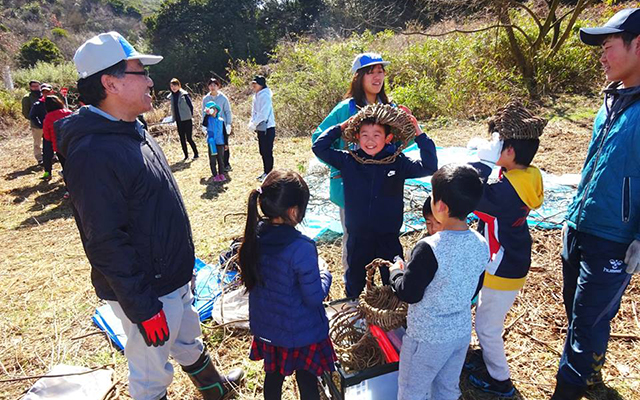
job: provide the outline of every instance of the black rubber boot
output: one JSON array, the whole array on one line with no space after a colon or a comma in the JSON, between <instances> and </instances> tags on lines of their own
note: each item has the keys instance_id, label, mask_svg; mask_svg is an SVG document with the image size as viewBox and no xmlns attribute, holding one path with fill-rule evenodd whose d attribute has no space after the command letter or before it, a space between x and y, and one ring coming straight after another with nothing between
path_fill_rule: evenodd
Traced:
<instances>
[{"instance_id":1,"label":"black rubber boot","mask_svg":"<svg viewBox=\"0 0 640 400\"><path fill-rule=\"evenodd\" d=\"M571 384L566 382L559 376L557 376L557 380L556 387L554 393L551 398L551 400L578 400L582 399L586 392L587 388L586 386L579 386Z\"/></svg>"},{"instance_id":2,"label":"black rubber boot","mask_svg":"<svg viewBox=\"0 0 640 400\"><path fill-rule=\"evenodd\" d=\"M226 399L233 391L233 387L239 385L243 379L245 374L243 370L239 368L232 370L227 376L221 376L216 369L206 349L205 349L197 361L193 364L189 366L182 366L183 371L187 373L194 384L202 396L203 400L219 400Z\"/></svg>"}]
</instances>

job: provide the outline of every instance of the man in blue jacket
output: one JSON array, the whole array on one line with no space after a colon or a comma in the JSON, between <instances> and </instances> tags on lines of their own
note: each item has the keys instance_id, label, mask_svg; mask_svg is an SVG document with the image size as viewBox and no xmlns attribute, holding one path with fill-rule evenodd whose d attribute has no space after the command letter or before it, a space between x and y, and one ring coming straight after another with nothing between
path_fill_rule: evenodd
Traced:
<instances>
[{"instance_id":1,"label":"man in blue jacket","mask_svg":"<svg viewBox=\"0 0 640 400\"><path fill-rule=\"evenodd\" d=\"M166 399L166 391L173 378L173 367L167 360L171 355L190 376L205 400L220 400L231 390L231 383L243 378L243 370L235 370L226 378L218 373L200 338L201 334L198 315L193 306L190 284L194 263L194 248L188 216L178 188L162 150L137 119L138 115L152 109L150 90L154 85L143 65L157 64L163 57L140 54L117 32L109 32L91 38L77 50L74 59L80 78L76 87L88 106L56 124L60 148L66 159L64 179L70 195L74 215L86 255L91 265L91 278L98 297L107 301L122 324L127 337L125 352L129 367L129 391L134 400L151 400Z\"/></svg>"},{"instance_id":2,"label":"man in blue jacket","mask_svg":"<svg viewBox=\"0 0 640 400\"><path fill-rule=\"evenodd\" d=\"M576 400L582 398L589 386L600 382L610 330L610 322L619 309L622 296L633 274L640 271L640 9L626 9L617 13L602 27L580 29L580 38L585 44L602 47L601 63L608 81L612 82L605 90L604 104L595 118L593 133L577 193L568 211L566 225L563 231L563 295L568 321L567 337L559 367L553 400Z\"/></svg>"}]
</instances>

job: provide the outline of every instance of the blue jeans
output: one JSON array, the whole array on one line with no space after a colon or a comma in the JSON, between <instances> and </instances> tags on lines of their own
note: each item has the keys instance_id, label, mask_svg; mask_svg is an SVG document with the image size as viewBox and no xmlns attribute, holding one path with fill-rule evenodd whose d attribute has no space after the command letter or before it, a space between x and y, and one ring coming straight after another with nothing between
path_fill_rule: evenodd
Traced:
<instances>
[{"instance_id":1,"label":"blue jeans","mask_svg":"<svg viewBox=\"0 0 640 400\"><path fill-rule=\"evenodd\" d=\"M603 366L610 333L610 322L618 312L622 296L632 277L625 272L626 265L623 261L629 244L614 242L568 228L563 235L562 263L563 267L563 294L568 323L568 332L559 366L558 377L570 384L578 386L585 386L597 383L595 379Z\"/></svg>"}]
</instances>

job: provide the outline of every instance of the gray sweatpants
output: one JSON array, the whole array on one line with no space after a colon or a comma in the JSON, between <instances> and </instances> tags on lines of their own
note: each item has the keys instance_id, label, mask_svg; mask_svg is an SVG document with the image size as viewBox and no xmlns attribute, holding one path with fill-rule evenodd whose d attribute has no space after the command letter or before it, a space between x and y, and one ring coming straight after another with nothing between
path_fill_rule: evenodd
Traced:
<instances>
[{"instance_id":1,"label":"gray sweatpants","mask_svg":"<svg viewBox=\"0 0 640 400\"><path fill-rule=\"evenodd\" d=\"M445 343L439 343L419 342L405 334L403 341L400 356L398 383L398 400L457 400L461 394L459 387L459 380L466 354L470 341L470 335Z\"/></svg>"},{"instance_id":2,"label":"gray sweatpants","mask_svg":"<svg viewBox=\"0 0 640 400\"><path fill-rule=\"evenodd\" d=\"M127 339L125 347L125 356L128 362L129 370L129 391L132 398L136 400L157 400L164 395L173 378L173 367L168 360L170 355L181 365L191 365L197 361L204 348L203 344L200 338L201 332L198 315L192 304L193 298L189 283L180 288L158 299L162 302L169 328L170 336L169 341L162 346L152 347L147 346L137 326L127 318L117 301L108 301L116 316L121 320Z\"/></svg>"}]
</instances>

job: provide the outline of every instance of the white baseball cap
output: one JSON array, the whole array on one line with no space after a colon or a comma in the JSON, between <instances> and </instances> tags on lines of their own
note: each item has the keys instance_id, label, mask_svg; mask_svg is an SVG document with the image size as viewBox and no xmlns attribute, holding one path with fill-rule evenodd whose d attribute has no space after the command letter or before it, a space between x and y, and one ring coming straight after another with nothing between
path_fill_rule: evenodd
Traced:
<instances>
[{"instance_id":1,"label":"white baseball cap","mask_svg":"<svg viewBox=\"0 0 640 400\"><path fill-rule=\"evenodd\" d=\"M378 53L362 53L357 55L356 56L352 64L351 72L354 74L360 69L373 65L380 64L386 67L391 62L383 60L382 56Z\"/></svg>"},{"instance_id":2,"label":"white baseball cap","mask_svg":"<svg viewBox=\"0 0 640 400\"><path fill-rule=\"evenodd\" d=\"M77 69L80 78L85 78L114 65L123 60L140 60L143 65L153 65L158 63L164 58L161 56L142 54L138 53L134 48L123 36L114 31L100 34L88 40L79 47L76 52L73 59Z\"/></svg>"}]
</instances>

